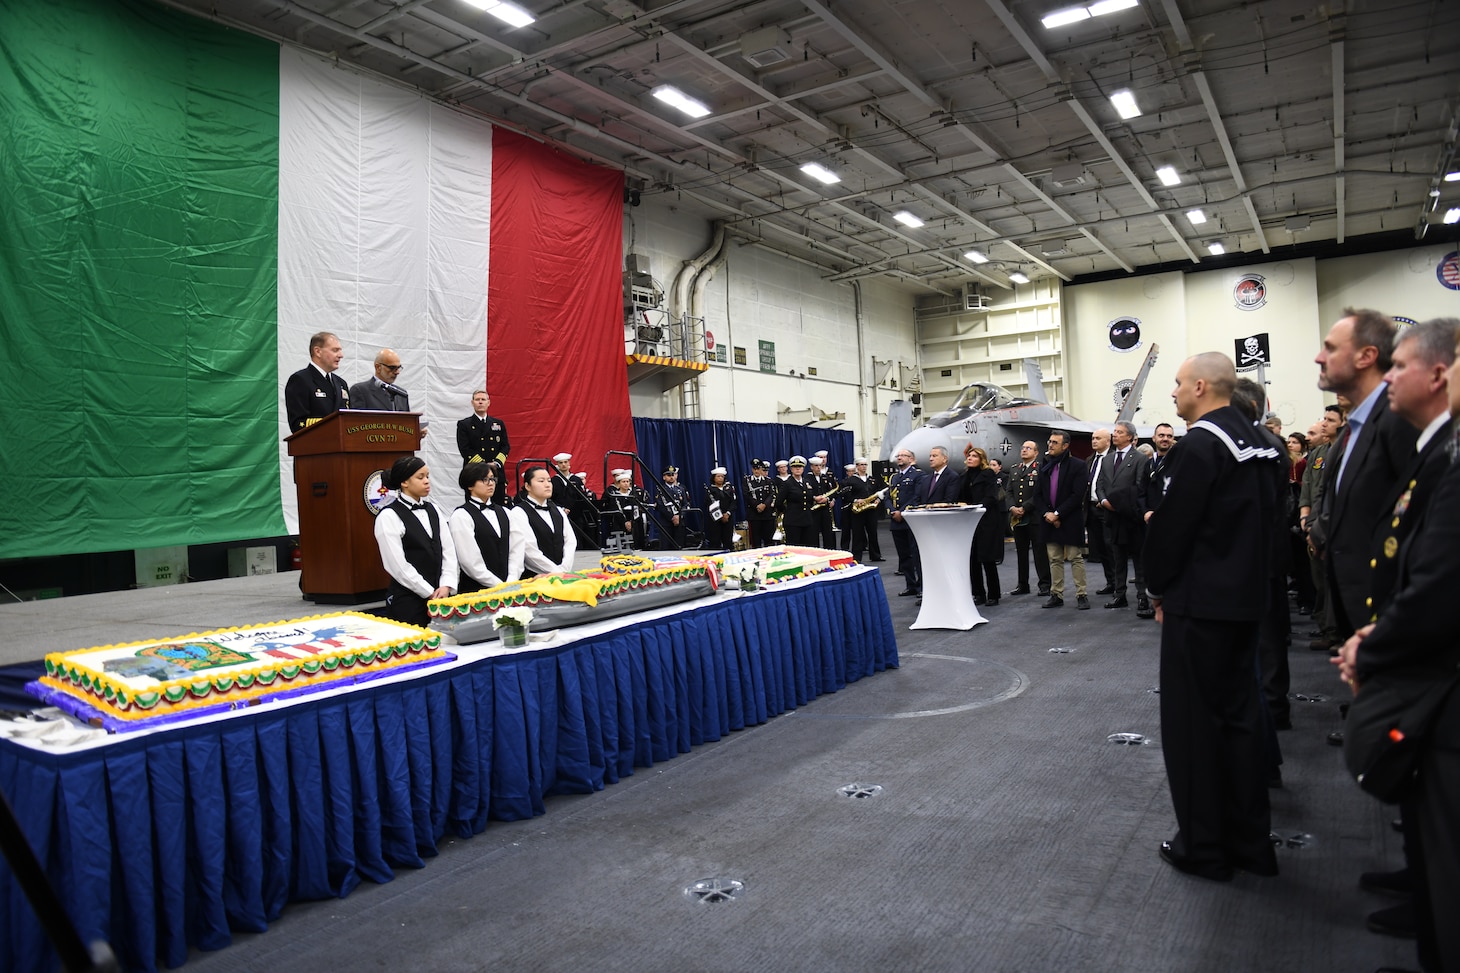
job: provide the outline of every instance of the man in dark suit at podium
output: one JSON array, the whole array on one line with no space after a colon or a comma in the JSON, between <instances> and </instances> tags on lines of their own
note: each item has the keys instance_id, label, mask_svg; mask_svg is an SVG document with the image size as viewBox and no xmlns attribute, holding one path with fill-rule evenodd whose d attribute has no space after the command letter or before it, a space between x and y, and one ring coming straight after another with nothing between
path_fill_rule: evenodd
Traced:
<instances>
[{"instance_id":1,"label":"man in dark suit at podium","mask_svg":"<svg viewBox=\"0 0 1460 973\"><path fill-rule=\"evenodd\" d=\"M374 377L350 386L351 408L365 410L411 412L408 392L396 384L403 367L398 354L391 349L383 348L374 358Z\"/></svg>"},{"instance_id":2,"label":"man in dark suit at podium","mask_svg":"<svg viewBox=\"0 0 1460 973\"><path fill-rule=\"evenodd\" d=\"M295 432L324 418L341 409L350 409L350 394L347 384L335 373L343 357L343 348L337 336L329 332L318 332L310 338L310 364L290 375L286 382L284 393L287 422L291 432Z\"/></svg>"}]
</instances>

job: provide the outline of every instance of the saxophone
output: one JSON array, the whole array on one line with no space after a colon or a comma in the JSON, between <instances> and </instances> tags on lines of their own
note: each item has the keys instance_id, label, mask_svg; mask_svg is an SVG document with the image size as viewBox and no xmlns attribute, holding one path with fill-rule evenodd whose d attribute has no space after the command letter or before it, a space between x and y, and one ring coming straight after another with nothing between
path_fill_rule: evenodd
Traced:
<instances>
[{"instance_id":1,"label":"saxophone","mask_svg":"<svg viewBox=\"0 0 1460 973\"><path fill-rule=\"evenodd\" d=\"M886 493L888 488L884 487L883 489L865 498L857 499L852 502L851 508L853 513L862 513L874 508L881 503L883 495Z\"/></svg>"}]
</instances>

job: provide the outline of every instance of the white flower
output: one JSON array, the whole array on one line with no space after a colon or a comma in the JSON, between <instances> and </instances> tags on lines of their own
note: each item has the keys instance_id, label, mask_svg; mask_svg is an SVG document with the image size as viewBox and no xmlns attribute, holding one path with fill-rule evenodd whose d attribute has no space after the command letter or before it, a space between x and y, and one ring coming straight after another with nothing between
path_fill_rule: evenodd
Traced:
<instances>
[{"instance_id":1,"label":"white flower","mask_svg":"<svg viewBox=\"0 0 1460 973\"><path fill-rule=\"evenodd\" d=\"M516 627L527 627L533 618L533 610L526 606L519 606L502 609L495 614L492 619L494 630L505 626Z\"/></svg>"}]
</instances>

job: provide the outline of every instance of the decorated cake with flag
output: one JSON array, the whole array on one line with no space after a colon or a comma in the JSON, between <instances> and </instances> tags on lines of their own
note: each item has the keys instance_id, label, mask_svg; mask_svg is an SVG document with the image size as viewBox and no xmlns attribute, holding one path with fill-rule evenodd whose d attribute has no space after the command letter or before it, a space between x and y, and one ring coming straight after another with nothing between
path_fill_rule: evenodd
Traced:
<instances>
[{"instance_id":1,"label":"decorated cake with flag","mask_svg":"<svg viewBox=\"0 0 1460 973\"><path fill-rule=\"evenodd\" d=\"M358 682L453 660L455 656L442 650L440 635L416 627L349 611L263 625L50 654L45 657L46 675L26 686L36 696L83 720L96 723L113 732L152 726Z\"/></svg>"}]
</instances>

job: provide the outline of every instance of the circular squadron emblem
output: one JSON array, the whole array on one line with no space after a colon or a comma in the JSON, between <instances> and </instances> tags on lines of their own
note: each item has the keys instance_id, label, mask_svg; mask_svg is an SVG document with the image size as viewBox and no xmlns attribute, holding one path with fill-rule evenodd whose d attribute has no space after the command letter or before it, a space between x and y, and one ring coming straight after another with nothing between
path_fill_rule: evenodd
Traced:
<instances>
[{"instance_id":1,"label":"circular squadron emblem","mask_svg":"<svg viewBox=\"0 0 1460 973\"><path fill-rule=\"evenodd\" d=\"M1234 284L1233 295L1235 304L1240 309L1247 311L1257 310L1265 305L1267 297L1267 289L1264 276L1256 274L1245 274Z\"/></svg>"},{"instance_id":2,"label":"circular squadron emblem","mask_svg":"<svg viewBox=\"0 0 1460 973\"><path fill-rule=\"evenodd\" d=\"M364 501L367 507L373 515L377 515L380 511L394 502L398 495L397 491L392 490L384 485L385 470L376 470L367 477L364 483L362 492Z\"/></svg>"},{"instance_id":3,"label":"circular squadron emblem","mask_svg":"<svg viewBox=\"0 0 1460 973\"><path fill-rule=\"evenodd\" d=\"M1108 336L1111 350L1124 353L1138 349L1142 344L1140 328L1141 323L1138 318L1127 316L1122 316L1108 323Z\"/></svg>"}]
</instances>

